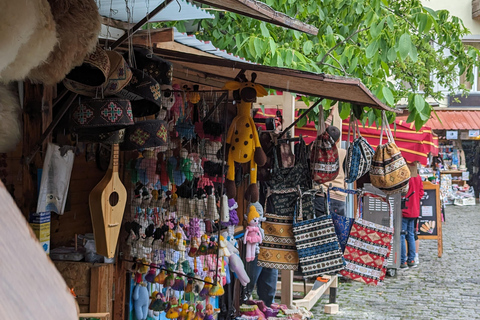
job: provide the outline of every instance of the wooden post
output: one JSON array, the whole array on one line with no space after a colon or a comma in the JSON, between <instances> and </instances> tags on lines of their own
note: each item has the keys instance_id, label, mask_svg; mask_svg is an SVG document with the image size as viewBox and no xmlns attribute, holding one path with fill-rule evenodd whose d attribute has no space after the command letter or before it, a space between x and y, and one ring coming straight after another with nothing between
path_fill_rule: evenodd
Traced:
<instances>
[{"instance_id":1,"label":"wooden post","mask_svg":"<svg viewBox=\"0 0 480 320\"><path fill-rule=\"evenodd\" d=\"M293 298L293 271L291 270L281 270L281 303L286 305L290 308L292 306Z\"/></svg>"},{"instance_id":2,"label":"wooden post","mask_svg":"<svg viewBox=\"0 0 480 320\"><path fill-rule=\"evenodd\" d=\"M106 312L111 313L112 309L113 278L114 268L113 264L103 264L98 266L92 267L91 271L91 275L90 298L90 313L102 312Z\"/></svg>"}]
</instances>

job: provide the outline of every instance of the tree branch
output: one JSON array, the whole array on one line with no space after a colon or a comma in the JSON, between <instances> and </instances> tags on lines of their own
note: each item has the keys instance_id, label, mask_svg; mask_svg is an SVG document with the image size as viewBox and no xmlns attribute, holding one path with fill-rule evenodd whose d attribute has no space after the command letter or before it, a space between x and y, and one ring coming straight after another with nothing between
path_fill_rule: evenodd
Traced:
<instances>
[{"instance_id":1,"label":"tree branch","mask_svg":"<svg viewBox=\"0 0 480 320\"><path fill-rule=\"evenodd\" d=\"M319 63L318 63L319 65L324 64L324 62L327 56L331 54L330 53L342 44L349 40L354 36L359 33L365 31L369 29L369 27L367 28L359 29L354 32L343 40L339 42L333 47L324 55Z\"/></svg>"},{"instance_id":2,"label":"tree branch","mask_svg":"<svg viewBox=\"0 0 480 320\"><path fill-rule=\"evenodd\" d=\"M343 70L344 74L344 75L348 75L346 71L343 67L341 63L330 53L329 52L329 56L335 60L338 64L341 69Z\"/></svg>"},{"instance_id":3,"label":"tree branch","mask_svg":"<svg viewBox=\"0 0 480 320\"><path fill-rule=\"evenodd\" d=\"M335 66L328 63L324 63L322 64L330 67L331 67L340 71L345 71L340 68Z\"/></svg>"}]
</instances>

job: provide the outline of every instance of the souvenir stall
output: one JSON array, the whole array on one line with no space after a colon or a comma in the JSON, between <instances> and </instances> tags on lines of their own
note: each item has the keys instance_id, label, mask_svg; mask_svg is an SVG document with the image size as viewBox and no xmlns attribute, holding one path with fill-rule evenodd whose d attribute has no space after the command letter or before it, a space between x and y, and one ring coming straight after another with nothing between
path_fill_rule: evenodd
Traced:
<instances>
[{"instance_id":1,"label":"souvenir stall","mask_svg":"<svg viewBox=\"0 0 480 320\"><path fill-rule=\"evenodd\" d=\"M362 262L353 257L360 250L344 239L346 267L342 259L342 249L330 214L316 217L313 208L312 180L319 184L334 180L340 169L332 129L325 126L322 116L314 140L309 147L300 139L292 151L289 144L278 144L292 123L273 140L261 140L251 116L252 103L271 89L301 93L318 98L312 109L325 98L396 112L379 101L359 80L260 65L204 51L194 46L180 45L173 30L160 30L167 37L158 37L150 29L146 47L137 44L146 38L132 36L148 19L149 14L117 38L99 46L100 21L96 6L91 7L71 8L71 14L91 15L88 30L67 22L81 18L67 16L55 21L65 33L60 36L61 46L52 42L52 56L20 75L11 75L1 69L2 82L31 79L43 85L20 81L19 90L23 98L23 126L12 127L1 151L11 151L18 130L24 133L22 144L4 158L8 173L2 177L50 256L76 298L82 317L107 317L136 320L155 319L242 319L283 317L287 319L309 318L308 309L293 306L291 276L294 270L301 271L304 278L313 279L330 284L335 299L336 272L374 285L384 277L383 265L370 264L375 276L360 274L356 269ZM281 271L286 300L282 304L249 299L248 283L259 284L249 277L247 265ZM19 105L18 95L8 86L3 97L12 98L3 103ZM68 43L74 38L67 30L86 38L76 51ZM395 192L404 187L407 176L389 186L387 192ZM360 229L369 227L358 218L352 233L361 238ZM353 180L366 173L369 165L349 174ZM329 242L323 244L316 231L322 229ZM172 1L166 1L150 12L152 16ZM384 177L377 173L378 185L386 185ZM399 170L403 172L404 159L398 156ZM374 232L384 231L388 240L391 229L380 228ZM389 252L381 252L378 261L384 261ZM297 23L296 29L313 31Z\"/></svg>"}]
</instances>

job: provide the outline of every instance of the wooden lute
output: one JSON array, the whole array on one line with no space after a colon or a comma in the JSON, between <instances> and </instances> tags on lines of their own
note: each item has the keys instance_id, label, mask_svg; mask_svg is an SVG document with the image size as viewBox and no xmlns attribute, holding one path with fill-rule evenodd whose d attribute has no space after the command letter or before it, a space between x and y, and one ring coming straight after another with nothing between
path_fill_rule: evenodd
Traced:
<instances>
[{"instance_id":1,"label":"wooden lute","mask_svg":"<svg viewBox=\"0 0 480 320\"><path fill-rule=\"evenodd\" d=\"M117 243L127 199L127 192L125 187L122 183L118 174L119 154L119 144L113 144L112 148L110 164L105 176L95 187L89 194L89 204L94 233L96 252L101 255L110 258L114 257Z\"/></svg>"}]
</instances>

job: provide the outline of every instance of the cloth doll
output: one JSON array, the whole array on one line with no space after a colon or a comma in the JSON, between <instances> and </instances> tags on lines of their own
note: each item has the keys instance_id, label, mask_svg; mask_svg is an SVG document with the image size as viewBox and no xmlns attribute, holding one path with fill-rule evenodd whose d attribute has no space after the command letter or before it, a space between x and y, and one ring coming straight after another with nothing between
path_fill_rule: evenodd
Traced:
<instances>
[{"instance_id":1,"label":"cloth doll","mask_svg":"<svg viewBox=\"0 0 480 320\"><path fill-rule=\"evenodd\" d=\"M146 185L146 184L151 183L152 187L156 185L159 179L158 175L156 174L157 160L156 153L152 150L147 149L143 153L143 158L138 160L140 162L138 168L139 177L141 182Z\"/></svg>"},{"instance_id":2,"label":"cloth doll","mask_svg":"<svg viewBox=\"0 0 480 320\"><path fill-rule=\"evenodd\" d=\"M184 175L187 181L191 181L193 178L193 173L191 169L192 163L191 159L188 156L188 151L184 148L183 147L180 151L180 161L179 167L180 165L180 170Z\"/></svg>"},{"instance_id":3,"label":"cloth doll","mask_svg":"<svg viewBox=\"0 0 480 320\"><path fill-rule=\"evenodd\" d=\"M234 272L242 285L242 286L246 286L250 281L250 279L246 272L242 259L240 258L238 249L229 241L226 241L227 247L229 251L231 254L228 258L228 263L230 270ZM222 235L223 237L227 237L228 236L226 232L225 231Z\"/></svg>"},{"instance_id":4,"label":"cloth doll","mask_svg":"<svg viewBox=\"0 0 480 320\"><path fill-rule=\"evenodd\" d=\"M219 239L219 249L218 256L221 257L229 257L231 254L229 250L228 249L227 242L223 236L220 236Z\"/></svg>"},{"instance_id":5,"label":"cloth doll","mask_svg":"<svg viewBox=\"0 0 480 320\"><path fill-rule=\"evenodd\" d=\"M250 205L249 211L247 217L247 221L249 225L246 228L244 239L244 244L246 244L246 261L249 262L255 260L255 252L257 243L262 243L262 235L259 229L258 223L259 223L260 216L255 207Z\"/></svg>"},{"instance_id":6,"label":"cloth doll","mask_svg":"<svg viewBox=\"0 0 480 320\"><path fill-rule=\"evenodd\" d=\"M205 307L205 312L204 310L205 317L202 319L207 320L214 320L213 313L214 313L213 306L211 304L207 304Z\"/></svg>"},{"instance_id":7,"label":"cloth doll","mask_svg":"<svg viewBox=\"0 0 480 320\"><path fill-rule=\"evenodd\" d=\"M147 319L148 313L149 301L149 297L148 290L144 284L137 284L134 290L132 297L135 311L135 315L138 320L143 320Z\"/></svg>"}]
</instances>

